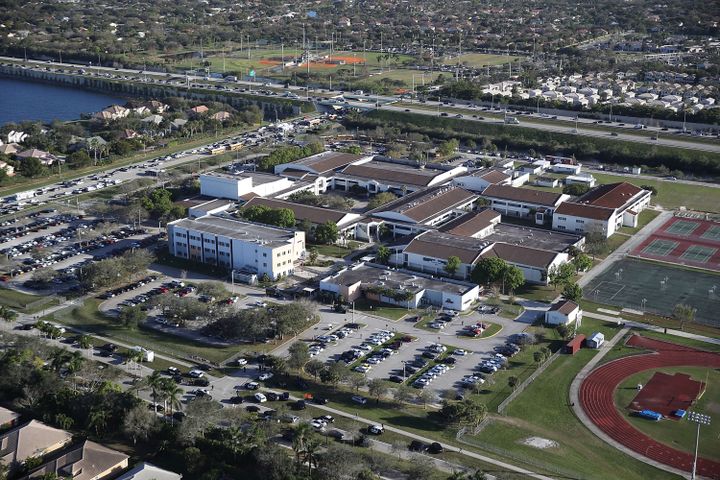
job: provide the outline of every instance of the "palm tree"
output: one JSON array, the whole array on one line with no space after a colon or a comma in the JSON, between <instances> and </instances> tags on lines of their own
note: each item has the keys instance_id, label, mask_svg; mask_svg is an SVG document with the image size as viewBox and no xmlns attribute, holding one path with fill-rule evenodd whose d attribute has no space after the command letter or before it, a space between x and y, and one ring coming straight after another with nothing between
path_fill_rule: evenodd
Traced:
<instances>
[{"instance_id":1,"label":"palm tree","mask_svg":"<svg viewBox=\"0 0 720 480\"><path fill-rule=\"evenodd\" d=\"M174 381L170 379L166 379L163 391L164 389L165 398L168 403L169 408L171 417L175 410L179 410L181 407L181 401L180 397L185 393Z\"/></svg>"},{"instance_id":2,"label":"palm tree","mask_svg":"<svg viewBox=\"0 0 720 480\"><path fill-rule=\"evenodd\" d=\"M309 474L311 474L313 466L317 467L318 453L321 443L315 435L309 424L305 423L296 428L292 448L296 456L297 467L299 468L302 463L308 463Z\"/></svg>"},{"instance_id":3,"label":"palm tree","mask_svg":"<svg viewBox=\"0 0 720 480\"><path fill-rule=\"evenodd\" d=\"M153 400L155 413L157 413L157 401L159 397L158 393L162 388L164 379L158 371L153 371L153 373L147 377L146 376L145 382L147 386L151 389L151 397Z\"/></svg>"},{"instance_id":4,"label":"palm tree","mask_svg":"<svg viewBox=\"0 0 720 480\"><path fill-rule=\"evenodd\" d=\"M51 353L50 358L50 365L51 369L55 371L59 371L66 363L69 359L69 354L64 350L60 349L56 349Z\"/></svg>"},{"instance_id":5,"label":"palm tree","mask_svg":"<svg viewBox=\"0 0 720 480\"><path fill-rule=\"evenodd\" d=\"M89 427L94 429L99 438L101 437L103 432L107 427L108 417L110 416L109 412L101 406L93 409L90 413L88 425Z\"/></svg>"}]
</instances>

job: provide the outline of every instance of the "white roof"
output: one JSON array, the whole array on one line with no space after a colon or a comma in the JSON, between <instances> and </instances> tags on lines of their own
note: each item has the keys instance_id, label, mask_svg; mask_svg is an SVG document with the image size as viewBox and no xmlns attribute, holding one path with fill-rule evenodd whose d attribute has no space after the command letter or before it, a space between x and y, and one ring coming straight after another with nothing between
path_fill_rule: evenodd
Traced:
<instances>
[{"instance_id":1,"label":"white roof","mask_svg":"<svg viewBox=\"0 0 720 480\"><path fill-rule=\"evenodd\" d=\"M139 464L129 471L117 478L116 480L182 480L182 475L162 469L151 464L144 462Z\"/></svg>"},{"instance_id":2,"label":"white roof","mask_svg":"<svg viewBox=\"0 0 720 480\"><path fill-rule=\"evenodd\" d=\"M596 332L591 335L588 340L596 342L600 341L604 341L604 334L600 333L601 332Z\"/></svg>"}]
</instances>

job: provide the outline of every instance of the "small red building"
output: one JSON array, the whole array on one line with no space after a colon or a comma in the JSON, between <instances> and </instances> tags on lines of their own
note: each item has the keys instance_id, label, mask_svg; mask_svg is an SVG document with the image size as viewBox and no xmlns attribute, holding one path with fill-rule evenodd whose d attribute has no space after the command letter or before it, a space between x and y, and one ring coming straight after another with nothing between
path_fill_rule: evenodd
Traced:
<instances>
[{"instance_id":1,"label":"small red building","mask_svg":"<svg viewBox=\"0 0 720 480\"><path fill-rule=\"evenodd\" d=\"M581 348L586 337L582 334L579 334L566 344L563 352L573 355Z\"/></svg>"}]
</instances>

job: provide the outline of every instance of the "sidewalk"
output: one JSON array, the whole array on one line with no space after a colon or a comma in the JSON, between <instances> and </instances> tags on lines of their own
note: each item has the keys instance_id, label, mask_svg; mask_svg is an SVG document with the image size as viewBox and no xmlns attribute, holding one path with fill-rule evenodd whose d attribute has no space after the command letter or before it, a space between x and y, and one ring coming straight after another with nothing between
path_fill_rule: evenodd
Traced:
<instances>
[{"instance_id":1,"label":"sidewalk","mask_svg":"<svg viewBox=\"0 0 720 480\"><path fill-rule=\"evenodd\" d=\"M615 323L616 322L623 322L627 327L636 329L653 331L659 333L665 333L668 335L680 337L695 340L701 342L708 343L716 345L720 345L720 338L714 338L673 329L669 329L640 322L626 320L621 317L615 317L607 315L584 311L583 312L583 316Z\"/></svg>"}]
</instances>

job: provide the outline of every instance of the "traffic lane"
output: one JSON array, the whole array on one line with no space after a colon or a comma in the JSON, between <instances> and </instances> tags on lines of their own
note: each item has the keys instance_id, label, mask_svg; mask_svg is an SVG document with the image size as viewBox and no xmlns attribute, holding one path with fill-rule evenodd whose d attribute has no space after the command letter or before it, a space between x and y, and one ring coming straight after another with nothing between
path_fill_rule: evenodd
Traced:
<instances>
[{"instance_id":1,"label":"traffic lane","mask_svg":"<svg viewBox=\"0 0 720 480\"><path fill-rule=\"evenodd\" d=\"M530 123L526 122L516 126L536 129L550 132L568 134L573 134L598 138L610 138L639 143L654 145L662 145L685 149L712 152L720 152L720 145L716 145L681 141L679 140L662 137L658 137L658 140L653 140L649 137L638 136L625 133L617 133L616 137L609 133L593 130L578 128L576 134L574 128L566 126L559 126L537 123L536 122ZM391 105L383 105L381 109L402 112L408 109L411 113L433 116L438 116L438 112L429 110L398 107ZM463 115L463 119L467 120L493 124L504 124L502 120L492 119L489 118L485 119L474 118ZM360 108L374 107L365 103L361 103L358 105L352 105ZM448 118L453 118L453 114L448 114ZM514 125L507 125L511 127Z\"/></svg>"}]
</instances>

